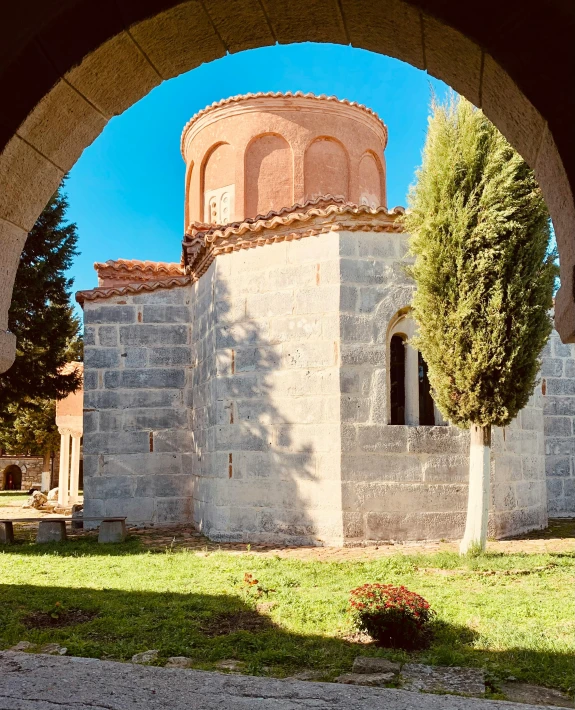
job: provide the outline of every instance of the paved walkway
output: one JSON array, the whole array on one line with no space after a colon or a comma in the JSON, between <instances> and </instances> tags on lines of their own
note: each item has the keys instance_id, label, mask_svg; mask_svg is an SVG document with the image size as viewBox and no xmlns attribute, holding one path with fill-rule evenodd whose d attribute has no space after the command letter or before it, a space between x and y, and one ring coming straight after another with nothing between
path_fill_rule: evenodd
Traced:
<instances>
[{"instance_id":1,"label":"paved walkway","mask_svg":"<svg viewBox=\"0 0 575 710\"><path fill-rule=\"evenodd\" d=\"M336 684L281 680L246 676L238 676L202 671L158 668L93 659L60 657L0 651L0 710L311 710L527 710L535 706L446 695L422 694L399 690L363 688Z\"/></svg>"}]
</instances>

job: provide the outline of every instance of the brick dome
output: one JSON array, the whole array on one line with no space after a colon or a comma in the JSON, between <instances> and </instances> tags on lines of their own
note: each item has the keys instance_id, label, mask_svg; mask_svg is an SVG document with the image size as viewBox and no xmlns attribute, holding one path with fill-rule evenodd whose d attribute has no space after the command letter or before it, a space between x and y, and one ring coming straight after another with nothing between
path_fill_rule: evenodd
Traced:
<instances>
[{"instance_id":1,"label":"brick dome","mask_svg":"<svg viewBox=\"0 0 575 710\"><path fill-rule=\"evenodd\" d=\"M182 154L186 163L185 208L185 229L193 222L223 224L253 217L329 194L355 203L377 207L386 205L385 167L384 152L387 141L387 128L374 111L356 103L329 97L298 93L249 94L230 98L211 105L194 116L184 128L181 143Z\"/></svg>"}]
</instances>

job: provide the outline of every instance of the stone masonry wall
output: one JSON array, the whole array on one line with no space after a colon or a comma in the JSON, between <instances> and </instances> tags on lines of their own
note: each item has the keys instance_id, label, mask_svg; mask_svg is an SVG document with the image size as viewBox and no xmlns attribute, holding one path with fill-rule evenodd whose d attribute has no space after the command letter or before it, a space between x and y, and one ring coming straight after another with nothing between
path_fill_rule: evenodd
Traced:
<instances>
[{"instance_id":1,"label":"stone masonry wall","mask_svg":"<svg viewBox=\"0 0 575 710\"><path fill-rule=\"evenodd\" d=\"M186 390L186 401L190 426L191 444L191 453L185 456L185 471L194 477L194 497L192 515L198 529L206 535L212 526L214 503L210 490L210 483L217 477L218 467L223 471L226 461L219 461L215 439L216 409L216 379L215 335L216 313L214 294L217 267L215 261L200 280L192 286L192 348L191 369Z\"/></svg>"},{"instance_id":2,"label":"stone masonry wall","mask_svg":"<svg viewBox=\"0 0 575 710\"><path fill-rule=\"evenodd\" d=\"M549 341L543 353L541 375L545 393L544 402L545 442L548 506L550 516L559 517L575 517L575 472L574 453L575 443L573 438L575 417L575 346L562 343L557 332L553 331Z\"/></svg>"},{"instance_id":3,"label":"stone masonry wall","mask_svg":"<svg viewBox=\"0 0 575 710\"><path fill-rule=\"evenodd\" d=\"M133 523L169 523L190 521L192 514L193 479L183 467L183 457L191 448L191 436L184 396L188 368L191 361L190 332L190 286L151 293L109 298L104 301L86 302L84 306L85 333L84 420L84 495L86 516L124 515Z\"/></svg>"},{"instance_id":4,"label":"stone masonry wall","mask_svg":"<svg viewBox=\"0 0 575 710\"><path fill-rule=\"evenodd\" d=\"M403 234L343 231L340 235L341 310L340 323L341 345L341 412L343 521L345 539L348 544L381 540L412 540L457 538L462 535L466 517L469 443L468 434L452 426L389 426L389 411L387 371L389 325L396 314L410 304L414 287L403 268L408 238ZM505 432L495 431L493 435L491 535L499 537L545 526L547 521L545 505L542 404L539 394Z\"/></svg>"},{"instance_id":5,"label":"stone masonry wall","mask_svg":"<svg viewBox=\"0 0 575 710\"><path fill-rule=\"evenodd\" d=\"M207 388L192 393L194 426L208 456L199 445L194 469L197 475L195 513L196 524L214 540L271 541L296 544L342 544L342 535L339 442L339 274L338 236L334 233L221 255L206 283L213 282L215 305L215 377ZM213 322L202 315L210 302L200 281L194 340L198 337L199 351L210 351L200 344L211 340L207 331ZM191 376L193 382L203 383L209 370L198 355L196 367L203 373ZM204 414L206 396L213 396L214 407ZM208 420L207 446L203 433Z\"/></svg>"},{"instance_id":6,"label":"stone masonry wall","mask_svg":"<svg viewBox=\"0 0 575 710\"><path fill-rule=\"evenodd\" d=\"M43 465L43 457L22 457L2 456L0 459L0 486L2 483L2 472L10 465L16 465L22 470L22 483L21 490L28 490L33 485L41 482L41 477Z\"/></svg>"},{"instance_id":7,"label":"stone masonry wall","mask_svg":"<svg viewBox=\"0 0 575 710\"><path fill-rule=\"evenodd\" d=\"M84 490L86 516L126 515L132 523L163 524L192 522L213 540L299 544L360 544L366 541L458 538L462 534L467 502L468 434L449 426L389 426L387 371L389 323L396 313L410 304L413 288L402 268L406 240L401 234L336 231L317 236L219 255L197 284L85 303ZM547 520L544 463L542 394L538 392L510 428L493 433L491 535L501 537L544 526Z\"/></svg>"}]
</instances>

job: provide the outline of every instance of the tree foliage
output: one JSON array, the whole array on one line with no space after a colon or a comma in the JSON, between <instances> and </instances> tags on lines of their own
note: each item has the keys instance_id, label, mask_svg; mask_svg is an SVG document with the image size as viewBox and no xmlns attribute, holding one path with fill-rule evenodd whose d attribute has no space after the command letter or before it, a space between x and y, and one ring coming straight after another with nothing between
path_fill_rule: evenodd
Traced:
<instances>
[{"instance_id":1,"label":"tree foliage","mask_svg":"<svg viewBox=\"0 0 575 710\"><path fill-rule=\"evenodd\" d=\"M497 425L507 426L528 402L535 386L540 365L539 355L553 327L549 314L556 271L554 252L550 248L550 223L546 207L532 171L483 113L464 99L451 97L444 105L433 102L421 168L410 191L405 225L411 236L410 249L416 260L410 271L418 286L412 305L418 328L417 345L427 363L436 402L444 417L461 427Z\"/></svg>"},{"instance_id":2,"label":"tree foliage","mask_svg":"<svg viewBox=\"0 0 575 710\"><path fill-rule=\"evenodd\" d=\"M80 320L74 315L70 300L73 280L66 277L66 272L76 254L77 233L75 224L66 222L67 199L61 187L51 199L29 234L22 253L15 280L12 304L9 313L8 329L18 338L15 363L6 373L0 374L0 420L6 422L15 418L19 407L44 408L49 405L39 403L64 397L78 388L81 379L75 372L64 374L59 370L71 359L82 359L79 338Z\"/></svg>"},{"instance_id":3,"label":"tree foliage","mask_svg":"<svg viewBox=\"0 0 575 710\"><path fill-rule=\"evenodd\" d=\"M9 424L0 424L0 449L11 455L45 455L58 450L60 445L60 435L55 421L56 405L55 400L45 400L34 403L34 407L20 407L13 405L9 405Z\"/></svg>"}]
</instances>

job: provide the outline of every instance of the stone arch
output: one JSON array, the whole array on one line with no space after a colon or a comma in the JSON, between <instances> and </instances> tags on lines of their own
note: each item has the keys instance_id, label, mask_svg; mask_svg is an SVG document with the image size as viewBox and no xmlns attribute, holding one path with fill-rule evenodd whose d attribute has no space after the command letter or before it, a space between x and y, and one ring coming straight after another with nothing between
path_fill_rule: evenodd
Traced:
<instances>
[{"instance_id":1,"label":"stone arch","mask_svg":"<svg viewBox=\"0 0 575 710\"><path fill-rule=\"evenodd\" d=\"M445 0L381 0L370 5L322 0L312 3L298 0L264 14L261 4L247 0L231 15L226 0L211 0L209 17L203 4L191 1L153 0L143 3L102 4L94 0L48 3L39 14L10 0L0 11L0 38L3 50L0 60L0 86L4 100L0 134L0 313L0 372L8 368L14 359L15 337L6 328L14 278L25 236L64 175L112 117L123 112L161 82L231 52L280 43L311 41L338 43L394 56L443 80L482 109L534 169L552 216L561 259L561 287L556 298L556 326L564 341L575 342L575 303L573 292L575 257L575 147L571 136L575 118L575 74L573 24L563 3L530 3L532 11L517 13L515 3ZM502 32L493 32L490 19L496 12Z\"/></svg>"},{"instance_id":2,"label":"stone arch","mask_svg":"<svg viewBox=\"0 0 575 710\"><path fill-rule=\"evenodd\" d=\"M411 316L411 308L407 306L399 309L390 319L387 331L387 359L389 363L387 379L388 403L388 424L404 424L415 426L419 423L419 394L417 384L417 368L418 364L417 351L408 344L415 332L415 323ZM404 347L403 378L401 382L394 382L394 369L397 370L397 364L394 360L394 342L400 338ZM403 401L403 414L401 421L397 421L394 408L399 400ZM396 391L400 386L404 388L400 396Z\"/></svg>"},{"instance_id":3,"label":"stone arch","mask_svg":"<svg viewBox=\"0 0 575 710\"><path fill-rule=\"evenodd\" d=\"M383 171L381 163L376 155L371 152L367 152L362 156L359 166L359 200L360 204L372 207L378 207L384 205L384 197L382 188L383 182Z\"/></svg>"},{"instance_id":4,"label":"stone arch","mask_svg":"<svg viewBox=\"0 0 575 710\"><path fill-rule=\"evenodd\" d=\"M275 133L266 133L259 135L252 139L246 148L245 155L245 217L251 217L267 214L271 209L276 210L293 205L293 161L292 152L289 144L283 136Z\"/></svg>"},{"instance_id":5,"label":"stone arch","mask_svg":"<svg viewBox=\"0 0 575 710\"><path fill-rule=\"evenodd\" d=\"M327 135L314 139L305 152L304 161L304 187L306 200L314 199L322 195L332 195L349 199L349 156L345 147L337 140Z\"/></svg>"},{"instance_id":6,"label":"stone arch","mask_svg":"<svg viewBox=\"0 0 575 710\"><path fill-rule=\"evenodd\" d=\"M387 379L388 403L388 424L403 424L415 426L427 426L442 425L446 423L434 402L427 373L427 365L421 353L408 342L416 333L416 324L413 319L411 306L401 308L390 318L387 330L387 360L389 364ZM397 338L402 340L404 347L403 379L401 383L394 381L394 375L397 371L397 362L394 362L394 342ZM404 411L403 421L397 421L397 407L403 396ZM404 389L398 398L397 390L402 385Z\"/></svg>"},{"instance_id":7,"label":"stone arch","mask_svg":"<svg viewBox=\"0 0 575 710\"><path fill-rule=\"evenodd\" d=\"M225 191L232 206L231 210L233 213L233 198L235 178L235 159L233 147L229 143L220 142L211 147L206 153L202 161L201 184L201 213L203 222L222 224L220 209L222 195Z\"/></svg>"},{"instance_id":8,"label":"stone arch","mask_svg":"<svg viewBox=\"0 0 575 710\"><path fill-rule=\"evenodd\" d=\"M2 483L2 490L21 490L22 482L22 470L17 464L10 464L3 470L1 479Z\"/></svg>"}]
</instances>

